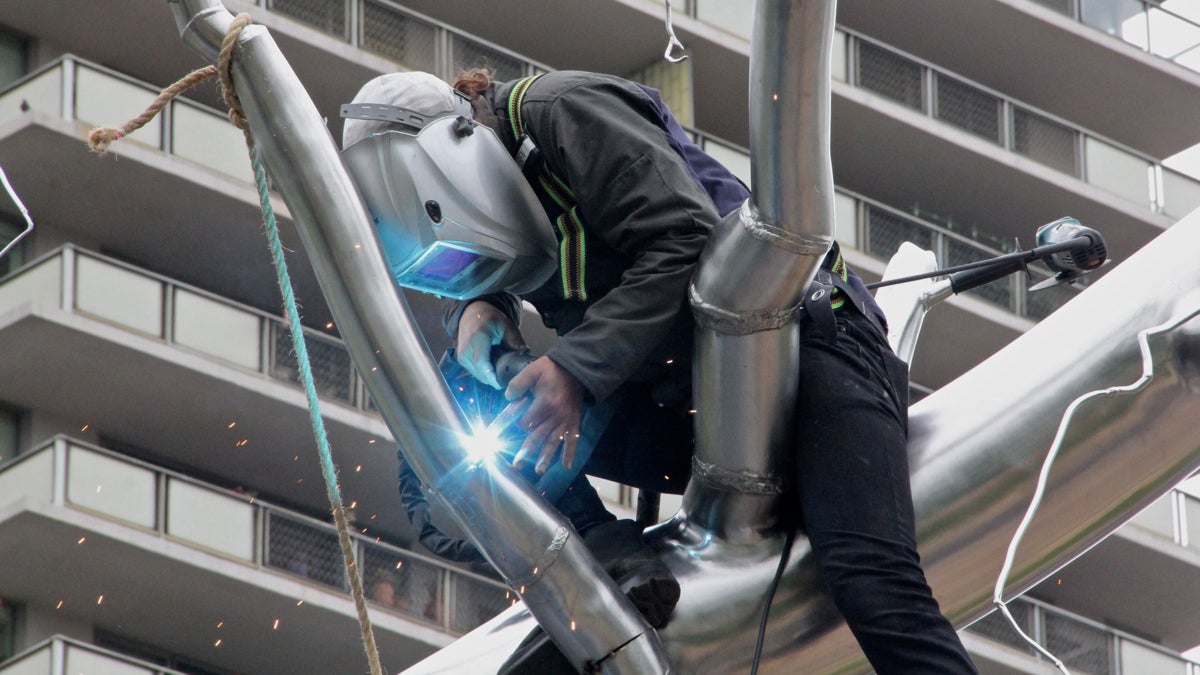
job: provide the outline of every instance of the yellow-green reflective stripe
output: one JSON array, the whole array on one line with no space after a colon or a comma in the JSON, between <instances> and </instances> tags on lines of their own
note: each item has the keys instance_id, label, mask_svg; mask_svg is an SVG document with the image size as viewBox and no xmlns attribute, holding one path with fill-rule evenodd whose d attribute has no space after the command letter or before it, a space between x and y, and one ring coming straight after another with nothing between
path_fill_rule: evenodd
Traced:
<instances>
[{"instance_id":1,"label":"yellow-green reflective stripe","mask_svg":"<svg viewBox=\"0 0 1200 675\"><path fill-rule=\"evenodd\" d=\"M521 117L521 107L525 93L535 80L541 76L540 74L525 78L517 83L510 92L508 103L508 108L510 123L514 136L514 140L519 140L521 135L524 133L523 126L523 121Z\"/></svg>"},{"instance_id":2,"label":"yellow-green reflective stripe","mask_svg":"<svg viewBox=\"0 0 1200 675\"><path fill-rule=\"evenodd\" d=\"M586 241L582 224L578 216L577 209L573 206L568 213L568 217L573 226L577 259L577 275L574 281L578 292L578 300L587 300L587 295L585 282L586 276Z\"/></svg>"},{"instance_id":3,"label":"yellow-green reflective stripe","mask_svg":"<svg viewBox=\"0 0 1200 675\"><path fill-rule=\"evenodd\" d=\"M540 185L556 204L561 209L565 212L574 207L574 204L558 189L556 185L549 180L543 171L538 178Z\"/></svg>"}]
</instances>

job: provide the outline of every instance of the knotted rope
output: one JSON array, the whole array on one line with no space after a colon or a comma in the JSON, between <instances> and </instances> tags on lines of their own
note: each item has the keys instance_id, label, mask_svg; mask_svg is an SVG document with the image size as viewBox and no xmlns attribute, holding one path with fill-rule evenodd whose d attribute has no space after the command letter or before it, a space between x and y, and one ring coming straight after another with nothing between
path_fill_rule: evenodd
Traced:
<instances>
[{"instance_id":1,"label":"knotted rope","mask_svg":"<svg viewBox=\"0 0 1200 675\"><path fill-rule=\"evenodd\" d=\"M266 175L243 108L233 86L231 66L232 57L240 32L252 21L248 14L242 13L235 18L222 42L217 65L198 69L163 90L146 110L120 127L93 128L87 135L88 145L97 153L104 154L112 143L148 123L176 96L199 83L215 76L219 78L221 95L229 108L229 121L243 131L258 191L265 229L288 319L290 333L300 369L301 382L306 394L310 416L318 448L327 495L335 521L345 569L355 603L364 646L372 675L382 675L382 669L367 609L361 578L355 559L337 477L321 413L309 358L304 340L298 308L284 256L274 212L271 205Z\"/></svg>"}]
</instances>

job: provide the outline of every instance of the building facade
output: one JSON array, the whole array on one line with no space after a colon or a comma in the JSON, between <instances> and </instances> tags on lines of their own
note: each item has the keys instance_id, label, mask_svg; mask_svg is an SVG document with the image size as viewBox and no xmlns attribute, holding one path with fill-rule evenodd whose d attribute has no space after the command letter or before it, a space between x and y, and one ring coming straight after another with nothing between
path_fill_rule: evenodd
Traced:
<instances>
[{"instance_id":1,"label":"building facade","mask_svg":"<svg viewBox=\"0 0 1200 675\"><path fill-rule=\"evenodd\" d=\"M142 110L162 87L203 63L183 45L163 0L9 0L0 7L0 161L38 226L0 264L0 673L332 673L365 668L325 493L240 132L226 123L213 85L202 85L102 158L88 152L81 139L88 127L122 122ZM1031 244L1037 226L1068 214L1103 232L1118 263L1200 203L1200 173L1188 168L1188 150L1200 142L1200 16L1182 0L840 0L833 64L833 154L840 240L851 264L872 281L903 240L934 250L943 266L972 261ZM440 0L225 0L269 28L339 139L338 109L369 77L399 69L424 69L447 79L464 67L487 65L502 80L557 68L595 70L636 78L658 88L701 145L750 183L746 99L752 0L675 1L673 25L690 58L676 65L665 62L664 4L650 0L522 0L498 9ZM384 666L394 673L446 645L514 600L489 576L435 561L416 542L396 496L394 448L341 343L284 205L275 200L320 392ZM1200 641L1200 486L1192 480L1011 606L1025 629L1076 673L1200 673L1200 665L1180 655ZM917 392L936 390L1012 340L1073 296L1077 288L1026 291L1048 271L1035 269L946 302L931 313L912 368ZM1055 672L994 614L964 631L964 640L985 673ZM432 349L445 348L433 303L408 296ZM0 206L0 247L25 228L15 207ZM634 497L626 487L602 485L614 508L629 508Z\"/></svg>"}]
</instances>

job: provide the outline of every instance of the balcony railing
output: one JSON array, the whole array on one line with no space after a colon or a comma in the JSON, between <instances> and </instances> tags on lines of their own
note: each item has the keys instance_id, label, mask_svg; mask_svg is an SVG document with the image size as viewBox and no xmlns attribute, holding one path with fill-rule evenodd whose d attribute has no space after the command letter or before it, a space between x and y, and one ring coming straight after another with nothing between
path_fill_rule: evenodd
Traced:
<instances>
[{"instance_id":1,"label":"balcony railing","mask_svg":"<svg viewBox=\"0 0 1200 675\"><path fill-rule=\"evenodd\" d=\"M1072 673L1083 675L1125 675L1147 673L1158 675L1200 675L1200 664L1168 649L1030 598L1021 598L1009 603L1010 611L1024 632L1062 661ZM999 612L993 612L965 630L1043 661L1044 657L1025 642Z\"/></svg>"},{"instance_id":2,"label":"balcony railing","mask_svg":"<svg viewBox=\"0 0 1200 675\"><path fill-rule=\"evenodd\" d=\"M68 245L34 261L0 281L0 312L28 303L85 315L138 334L238 367L292 383L298 382L298 368L286 323L280 318L225 298L121 262ZM367 394L342 341L306 327L304 332L318 392L322 397L364 410L370 410Z\"/></svg>"},{"instance_id":3,"label":"balcony railing","mask_svg":"<svg viewBox=\"0 0 1200 675\"><path fill-rule=\"evenodd\" d=\"M1036 4L1046 7L1136 46L1144 51L1167 59L1194 71L1200 71L1200 6L1192 0L1031 0Z\"/></svg>"},{"instance_id":4,"label":"balcony railing","mask_svg":"<svg viewBox=\"0 0 1200 675\"><path fill-rule=\"evenodd\" d=\"M127 675L186 675L182 672L169 669L62 636L54 636L0 664L0 675L76 675L80 674Z\"/></svg>"},{"instance_id":5,"label":"balcony railing","mask_svg":"<svg viewBox=\"0 0 1200 675\"><path fill-rule=\"evenodd\" d=\"M1155 159L1063 120L858 34L839 30L835 47L834 78L866 90L966 132L1006 150L1066 174L1155 212L1179 219L1200 206L1200 181L1168 169Z\"/></svg>"},{"instance_id":6,"label":"balcony railing","mask_svg":"<svg viewBox=\"0 0 1200 675\"><path fill-rule=\"evenodd\" d=\"M226 490L157 466L75 440L61 436L0 466L0 503L24 497L84 511L252 566L294 576L336 592L348 592L335 526L237 492ZM368 599L378 607L428 624L458 636L481 624L516 601L501 583L445 565L433 559L353 533L352 539Z\"/></svg>"},{"instance_id":7,"label":"balcony railing","mask_svg":"<svg viewBox=\"0 0 1200 675\"><path fill-rule=\"evenodd\" d=\"M1193 477L1178 489L1171 492L1150 505L1131 521L1134 526L1194 551L1200 551L1200 477Z\"/></svg>"}]
</instances>

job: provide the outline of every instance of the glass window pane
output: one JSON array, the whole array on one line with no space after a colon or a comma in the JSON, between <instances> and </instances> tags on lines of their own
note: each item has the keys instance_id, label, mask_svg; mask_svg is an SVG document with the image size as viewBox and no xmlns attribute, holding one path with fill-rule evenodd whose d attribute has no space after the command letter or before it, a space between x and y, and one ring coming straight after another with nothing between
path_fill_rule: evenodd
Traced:
<instances>
[{"instance_id":1,"label":"glass window pane","mask_svg":"<svg viewBox=\"0 0 1200 675\"><path fill-rule=\"evenodd\" d=\"M1164 168L1162 172L1163 196L1163 210L1165 214L1180 219L1200 207L1200 182L1187 176Z\"/></svg>"},{"instance_id":2,"label":"glass window pane","mask_svg":"<svg viewBox=\"0 0 1200 675\"><path fill-rule=\"evenodd\" d=\"M1120 650L1121 672L1133 674L1138 673L1152 673L1156 675L1188 675L1189 671L1187 663L1182 659L1130 641L1122 640Z\"/></svg>"},{"instance_id":3,"label":"glass window pane","mask_svg":"<svg viewBox=\"0 0 1200 675\"><path fill-rule=\"evenodd\" d=\"M61 306L61 256L55 256L32 268L21 271L0 284L0 314L25 303L30 303L48 308Z\"/></svg>"},{"instance_id":4,"label":"glass window pane","mask_svg":"<svg viewBox=\"0 0 1200 675\"><path fill-rule=\"evenodd\" d=\"M174 340L177 344L206 353L256 371L260 368L261 339L260 332L262 320L259 316L183 289L176 289L174 296Z\"/></svg>"},{"instance_id":5,"label":"glass window pane","mask_svg":"<svg viewBox=\"0 0 1200 675\"><path fill-rule=\"evenodd\" d=\"M1130 201L1143 205L1150 205L1150 185L1149 181L1151 164L1120 149L1091 137L1085 137L1086 178L1087 182Z\"/></svg>"},{"instance_id":6,"label":"glass window pane","mask_svg":"<svg viewBox=\"0 0 1200 675\"><path fill-rule=\"evenodd\" d=\"M55 117L62 117L62 67L55 67L20 85L0 96L0 123L23 115L31 109Z\"/></svg>"},{"instance_id":7,"label":"glass window pane","mask_svg":"<svg viewBox=\"0 0 1200 675\"><path fill-rule=\"evenodd\" d=\"M156 520L156 476L152 471L71 445L68 455L68 469L67 498L70 503L115 517L148 528L154 528Z\"/></svg>"},{"instance_id":8,"label":"glass window pane","mask_svg":"<svg viewBox=\"0 0 1200 675\"><path fill-rule=\"evenodd\" d=\"M1200 549L1200 499L1189 495L1184 497L1184 516L1186 520L1186 528L1188 547L1195 549Z\"/></svg>"},{"instance_id":9,"label":"glass window pane","mask_svg":"<svg viewBox=\"0 0 1200 675\"><path fill-rule=\"evenodd\" d=\"M1038 162L1073 176L1078 176L1076 149L1077 131L1055 122L1033 112L1013 107L1013 150Z\"/></svg>"},{"instance_id":10,"label":"glass window pane","mask_svg":"<svg viewBox=\"0 0 1200 675\"><path fill-rule=\"evenodd\" d=\"M167 531L170 535L249 561L253 561L254 529L254 508L245 500L241 500L172 478L168 483L167 510Z\"/></svg>"},{"instance_id":11,"label":"glass window pane","mask_svg":"<svg viewBox=\"0 0 1200 675\"><path fill-rule=\"evenodd\" d=\"M919 110L923 109L922 82L923 68L918 64L888 50L858 39L858 85L909 107Z\"/></svg>"},{"instance_id":12,"label":"glass window pane","mask_svg":"<svg viewBox=\"0 0 1200 675\"><path fill-rule=\"evenodd\" d=\"M1146 20L1141 0L1081 0L1081 18L1084 23L1145 49L1148 45Z\"/></svg>"},{"instance_id":13,"label":"glass window pane","mask_svg":"<svg viewBox=\"0 0 1200 675\"><path fill-rule=\"evenodd\" d=\"M162 337L162 310L163 290L161 282L134 272L81 254L76 260L75 305L77 309L145 333Z\"/></svg>"},{"instance_id":14,"label":"glass window pane","mask_svg":"<svg viewBox=\"0 0 1200 675\"><path fill-rule=\"evenodd\" d=\"M1024 283L1024 277L1019 275L1011 275L968 291L968 294L1004 308L1009 311L1016 311L1014 302L1013 285L1017 279ZM991 258L994 254L963 241L946 236L945 243L945 257L944 266L949 267L983 260Z\"/></svg>"},{"instance_id":15,"label":"glass window pane","mask_svg":"<svg viewBox=\"0 0 1200 675\"><path fill-rule=\"evenodd\" d=\"M1174 540L1174 517L1172 503L1176 494L1172 492L1157 500L1133 518L1131 522L1144 529L1168 539Z\"/></svg>"},{"instance_id":16,"label":"glass window pane","mask_svg":"<svg viewBox=\"0 0 1200 675\"><path fill-rule=\"evenodd\" d=\"M1149 50L1153 53L1168 59L1194 64L1200 56L1196 54L1200 39L1200 27L1189 21L1156 8L1151 8L1149 12L1149 21L1150 41Z\"/></svg>"},{"instance_id":17,"label":"glass window pane","mask_svg":"<svg viewBox=\"0 0 1200 675\"><path fill-rule=\"evenodd\" d=\"M831 57L831 79L844 82L849 82L847 50L848 48L848 42L847 35L839 30L835 30L833 41Z\"/></svg>"},{"instance_id":18,"label":"glass window pane","mask_svg":"<svg viewBox=\"0 0 1200 675\"><path fill-rule=\"evenodd\" d=\"M843 247L858 248L857 200L850 196L839 192L835 192L834 202L835 218L835 238Z\"/></svg>"},{"instance_id":19,"label":"glass window pane","mask_svg":"<svg viewBox=\"0 0 1200 675\"><path fill-rule=\"evenodd\" d=\"M751 175L751 162L749 154L737 149L715 141L704 139L702 147L703 151L710 155L749 187Z\"/></svg>"},{"instance_id":20,"label":"glass window pane","mask_svg":"<svg viewBox=\"0 0 1200 675\"><path fill-rule=\"evenodd\" d=\"M696 0L695 7L696 16L699 20L744 38L750 39L753 25L754 5L754 0Z\"/></svg>"},{"instance_id":21,"label":"glass window pane","mask_svg":"<svg viewBox=\"0 0 1200 675\"><path fill-rule=\"evenodd\" d=\"M364 48L401 63L410 69L431 72L435 69L436 39L436 30L433 26L411 17L384 3L367 0L363 6L362 44Z\"/></svg>"},{"instance_id":22,"label":"glass window pane","mask_svg":"<svg viewBox=\"0 0 1200 675\"><path fill-rule=\"evenodd\" d=\"M1071 16L1072 0L1033 0L1033 2L1058 12L1064 15Z\"/></svg>"},{"instance_id":23,"label":"glass window pane","mask_svg":"<svg viewBox=\"0 0 1200 675\"><path fill-rule=\"evenodd\" d=\"M155 675L153 670L141 667L128 662L68 644L66 651L66 666L63 672L72 673L83 673L109 675Z\"/></svg>"},{"instance_id":24,"label":"glass window pane","mask_svg":"<svg viewBox=\"0 0 1200 675\"><path fill-rule=\"evenodd\" d=\"M80 65L75 70L75 116L78 120L95 126L120 125L143 112L149 104L155 100L158 92L126 81L105 73ZM157 119L129 136L127 139L155 147L161 147L161 122Z\"/></svg>"},{"instance_id":25,"label":"glass window pane","mask_svg":"<svg viewBox=\"0 0 1200 675\"><path fill-rule=\"evenodd\" d=\"M172 153L178 157L192 161L230 176L248 182L253 182L253 173L242 132L228 122L228 118L182 103L177 103L173 105L172 144Z\"/></svg>"},{"instance_id":26,"label":"glass window pane","mask_svg":"<svg viewBox=\"0 0 1200 675\"><path fill-rule=\"evenodd\" d=\"M25 42L11 35L0 33L0 88L4 87L25 75L27 71L26 44Z\"/></svg>"},{"instance_id":27,"label":"glass window pane","mask_svg":"<svg viewBox=\"0 0 1200 675\"><path fill-rule=\"evenodd\" d=\"M12 500L27 497L36 501L49 502L53 495L53 454L49 452L42 452L37 455L23 460L0 472L0 504L5 504Z\"/></svg>"}]
</instances>

